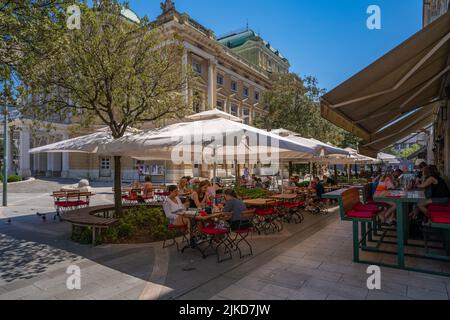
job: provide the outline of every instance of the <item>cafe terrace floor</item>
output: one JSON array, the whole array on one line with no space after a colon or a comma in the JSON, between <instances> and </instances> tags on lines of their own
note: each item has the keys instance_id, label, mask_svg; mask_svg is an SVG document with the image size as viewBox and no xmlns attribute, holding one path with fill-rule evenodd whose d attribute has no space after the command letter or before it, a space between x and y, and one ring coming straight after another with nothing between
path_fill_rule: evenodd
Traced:
<instances>
[{"instance_id":1,"label":"cafe terrace floor","mask_svg":"<svg viewBox=\"0 0 450 320\"><path fill-rule=\"evenodd\" d=\"M112 299L226 299L242 300L289 299L295 300L356 299L450 299L450 278L381 267L381 290L368 290L367 285L367 265L352 263L352 223L339 221L337 209L326 216L307 215L303 225L287 225L280 234L265 236L254 236L250 238L255 253L253 257L241 260L235 254L233 260L218 264L214 256L204 260L197 252L187 251L182 256L174 248L162 249L161 243L138 245L107 245L96 247L78 245L70 241L70 225L50 220L44 222L36 216L36 212L53 212L52 200L44 190L55 190L71 181L39 180L17 185L10 188L9 207L0 209L0 299L81 299L85 300ZM66 272L69 265L78 265L81 270L81 290L68 290L66 284L68 276ZM423 267L437 271L450 272L450 263L407 259L408 266ZM111 187L95 184L97 194L92 205L112 203ZM363 253L362 258L367 257L376 261L393 263L396 256Z\"/></svg>"}]
</instances>

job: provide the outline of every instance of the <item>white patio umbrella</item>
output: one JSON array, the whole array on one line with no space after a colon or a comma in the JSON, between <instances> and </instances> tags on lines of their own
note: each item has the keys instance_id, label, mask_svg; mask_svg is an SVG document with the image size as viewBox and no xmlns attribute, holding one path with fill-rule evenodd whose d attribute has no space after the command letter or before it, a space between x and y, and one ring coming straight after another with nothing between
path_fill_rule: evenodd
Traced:
<instances>
[{"instance_id":1,"label":"white patio umbrella","mask_svg":"<svg viewBox=\"0 0 450 320\"><path fill-rule=\"evenodd\" d=\"M381 152L381 153L378 154L378 160L381 162L386 163L392 165L397 165L401 164L401 163L400 159L393 155Z\"/></svg>"},{"instance_id":2,"label":"white patio umbrella","mask_svg":"<svg viewBox=\"0 0 450 320\"><path fill-rule=\"evenodd\" d=\"M348 151L344 149L332 146L332 145L324 143L318 140L314 139L309 139L301 137L300 135L294 132L288 130L282 129L278 129L271 132L279 135L293 141L304 144L309 146L315 150L315 157L333 157L344 158L350 155Z\"/></svg>"},{"instance_id":3,"label":"white patio umbrella","mask_svg":"<svg viewBox=\"0 0 450 320\"><path fill-rule=\"evenodd\" d=\"M157 130L151 130L140 134L127 136L112 142L105 147L109 155L127 155L134 158L144 160L173 160L174 154L176 157L178 151L189 159L205 155L210 156L215 153L222 157L223 162L235 161L237 157L245 156L257 162L261 160L261 155L265 156L269 153L276 153L280 159L293 156L306 159L312 158L317 151L308 144L293 141L272 133L234 121L222 118L180 123L167 126ZM231 159L230 154L236 157ZM234 139L230 144L230 138Z\"/></svg>"},{"instance_id":4,"label":"white patio umbrella","mask_svg":"<svg viewBox=\"0 0 450 320\"><path fill-rule=\"evenodd\" d=\"M380 161L376 159L362 155L357 152L357 150L350 148L346 148L346 150L350 152L351 156L351 158L354 162L352 163L356 164L360 164L362 165L369 164L375 164L380 163Z\"/></svg>"},{"instance_id":5,"label":"white patio umbrella","mask_svg":"<svg viewBox=\"0 0 450 320\"><path fill-rule=\"evenodd\" d=\"M108 128L103 128L94 133L87 135L74 138L58 142L40 147L34 148L29 151L30 154L45 153L95 153L104 154L104 148L106 145L114 140L113 136ZM126 133L125 136L142 132L138 130L130 128Z\"/></svg>"}]
</instances>

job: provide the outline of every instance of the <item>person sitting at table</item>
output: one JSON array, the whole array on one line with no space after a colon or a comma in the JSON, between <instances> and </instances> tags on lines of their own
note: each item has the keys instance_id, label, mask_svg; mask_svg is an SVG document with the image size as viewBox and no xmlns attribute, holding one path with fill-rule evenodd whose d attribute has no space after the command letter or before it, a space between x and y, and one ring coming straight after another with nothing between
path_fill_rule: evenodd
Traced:
<instances>
[{"instance_id":1,"label":"person sitting at table","mask_svg":"<svg viewBox=\"0 0 450 320\"><path fill-rule=\"evenodd\" d=\"M396 224L396 211L397 207L395 202L384 202L390 206L383 209L378 215L380 219L382 224L385 225L391 226ZM376 192L382 192L390 190L394 190L396 187L394 182L394 178L392 176L392 172L388 170L385 174L380 177L376 190Z\"/></svg>"},{"instance_id":2,"label":"person sitting at table","mask_svg":"<svg viewBox=\"0 0 450 320\"><path fill-rule=\"evenodd\" d=\"M334 178L330 175L328 175L324 178L326 178L326 184L330 186L334 186L338 184L337 183Z\"/></svg>"},{"instance_id":3,"label":"person sitting at table","mask_svg":"<svg viewBox=\"0 0 450 320\"><path fill-rule=\"evenodd\" d=\"M247 229L252 226L250 220L242 220L241 217L242 213L246 211L247 209L245 205L242 201L238 199L236 192L233 190L229 189L225 191L225 200L226 202L222 212L232 213L232 217L230 221L230 226L231 230Z\"/></svg>"},{"instance_id":4,"label":"person sitting at table","mask_svg":"<svg viewBox=\"0 0 450 320\"><path fill-rule=\"evenodd\" d=\"M272 185L272 178L269 176L268 175L265 179L265 181L263 183L263 187L266 189L270 189Z\"/></svg>"},{"instance_id":5,"label":"person sitting at table","mask_svg":"<svg viewBox=\"0 0 450 320\"><path fill-rule=\"evenodd\" d=\"M396 186L396 188L400 187L401 183L400 181L401 177L404 173L401 169L396 169L393 173L392 175L393 181Z\"/></svg>"},{"instance_id":6,"label":"person sitting at table","mask_svg":"<svg viewBox=\"0 0 450 320\"><path fill-rule=\"evenodd\" d=\"M151 177L150 176L146 176L144 182L142 189L142 195L143 199L149 199L153 197L153 185L151 181Z\"/></svg>"},{"instance_id":7,"label":"person sitting at table","mask_svg":"<svg viewBox=\"0 0 450 320\"><path fill-rule=\"evenodd\" d=\"M178 190L181 195L187 195L191 193L191 191L188 187L188 181L186 177L183 177L180 181L178 185Z\"/></svg>"},{"instance_id":8,"label":"person sitting at table","mask_svg":"<svg viewBox=\"0 0 450 320\"><path fill-rule=\"evenodd\" d=\"M211 200L209 197L208 193L209 181L204 181L199 184L198 189L198 190L193 192L190 199L189 208L196 209L204 209Z\"/></svg>"},{"instance_id":9,"label":"person sitting at table","mask_svg":"<svg viewBox=\"0 0 450 320\"><path fill-rule=\"evenodd\" d=\"M429 213L427 207L431 204L445 204L449 202L450 192L448 187L445 181L441 177L439 172L436 166L431 165L424 168L423 172L424 174L423 183L416 186L419 188L425 190L426 199L418 204L418 208L425 216Z\"/></svg>"},{"instance_id":10,"label":"person sitting at table","mask_svg":"<svg viewBox=\"0 0 450 320\"><path fill-rule=\"evenodd\" d=\"M190 220L185 218L180 215L185 211L185 207L180 200L179 195L178 186L172 185L167 188L169 195L163 205L163 210L166 216L169 221L169 223L178 226L186 226L189 228L190 224Z\"/></svg>"}]
</instances>

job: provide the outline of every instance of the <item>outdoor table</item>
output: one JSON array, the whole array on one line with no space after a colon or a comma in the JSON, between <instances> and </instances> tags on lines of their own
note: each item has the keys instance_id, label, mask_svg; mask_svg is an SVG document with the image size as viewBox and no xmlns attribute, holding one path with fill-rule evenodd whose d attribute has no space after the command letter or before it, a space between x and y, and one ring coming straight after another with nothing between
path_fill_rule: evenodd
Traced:
<instances>
[{"instance_id":1,"label":"outdoor table","mask_svg":"<svg viewBox=\"0 0 450 320\"><path fill-rule=\"evenodd\" d=\"M407 244L408 226L408 213L405 209L407 204L416 204L420 202L425 199L425 193L422 191L385 191L376 193L373 197L374 201L387 202L392 202L396 204L397 210L396 214L397 216L397 249L398 261L397 263L398 267L404 269L405 267L405 245Z\"/></svg>"},{"instance_id":2,"label":"outdoor table","mask_svg":"<svg viewBox=\"0 0 450 320\"><path fill-rule=\"evenodd\" d=\"M280 200L294 200L298 198L298 195L296 194L279 194L270 197L271 199Z\"/></svg>"},{"instance_id":3,"label":"outdoor table","mask_svg":"<svg viewBox=\"0 0 450 320\"><path fill-rule=\"evenodd\" d=\"M251 207L264 207L271 203L275 202L275 200L271 199L263 199L259 198L261 199L248 199L243 201L246 206Z\"/></svg>"}]
</instances>

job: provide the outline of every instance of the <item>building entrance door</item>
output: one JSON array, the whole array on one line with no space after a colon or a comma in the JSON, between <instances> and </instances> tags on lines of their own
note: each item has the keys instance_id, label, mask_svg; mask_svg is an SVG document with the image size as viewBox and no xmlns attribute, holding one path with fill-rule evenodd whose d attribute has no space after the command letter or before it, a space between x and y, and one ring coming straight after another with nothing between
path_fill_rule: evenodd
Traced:
<instances>
[{"instance_id":1,"label":"building entrance door","mask_svg":"<svg viewBox=\"0 0 450 320\"><path fill-rule=\"evenodd\" d=\"M111 157L101 157L100 160L100 169L99 176L107 178L107 177L111 177Z\"/></svg>"}]
</instances>

